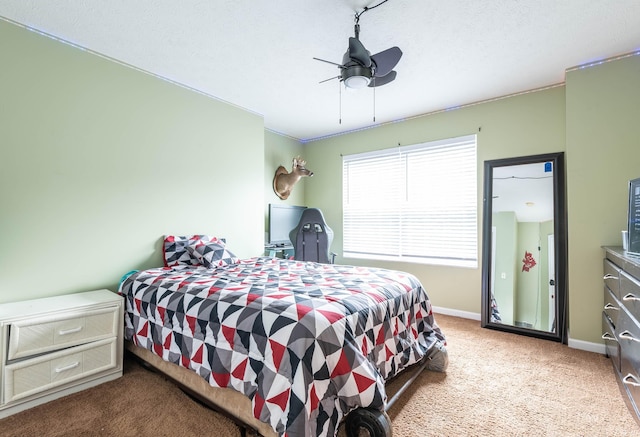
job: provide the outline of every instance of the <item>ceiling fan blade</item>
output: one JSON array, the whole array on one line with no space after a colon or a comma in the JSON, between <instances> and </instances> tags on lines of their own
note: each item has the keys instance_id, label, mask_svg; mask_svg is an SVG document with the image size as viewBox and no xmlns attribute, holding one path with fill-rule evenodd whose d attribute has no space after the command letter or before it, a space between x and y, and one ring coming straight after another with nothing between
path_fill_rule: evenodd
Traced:
<instances>
[{"instance_id":1,"label":"ceiling fan blade","mask_svg":"<svg viewBox=\"0 0 640 437\"><path fill-rule=\"evenodd\" d=\"M349 39L349 45L348 52L349 58L356 62L364 67L369 68L371 65L371 58L369 53L360 41L357 38L351 37Z\"/></svg>"},{"instance_id":2,"label":"ceiling fan blade","mask_svg":"<svg viewBox=\"0 0 640 437\"><path fill-rule=\"evenodd\" d=\"M321 81L318 83L323 83L328 81L341 78L341 76L334 76L336 77L332 77Z\"/></svg>"},{"instance_id":3,"label":"ceiling fan blade","mask_svg":"<svg viewBox=\"0 0 640 437\"><path fill-rule=\"evenodd\" d=\"M402 56L402 51L397 47L392 47L388 49L373 55L371 57L372 62L375 64L374 77L382 77L388 75L393 69L397 64Z\"/></svg>"},{"instance_id":4,"label":"ceiling fan blade","mask_svg":"<svg viewBox=\"0 0 640 437\"><path fill-rule=\"evenodd\" d=\"M316 60L331 64L337 66L341 68L346 68L343 65L330 61L319 58L313 57L314 60Z\"/></svg>"},{"instance_id":5,"label":"ceiling fan blade","mask_svg":"<svg viewBox=\"0 0 640 437\"><path fill-rule=\"evenodd\" d=\"M395 80L397 74L396 71L392 71L387 74L387 75L380 77L374 76L368 86L369 87L378 87L386 84L394 80Z\"/></svg>"}]
</instances>

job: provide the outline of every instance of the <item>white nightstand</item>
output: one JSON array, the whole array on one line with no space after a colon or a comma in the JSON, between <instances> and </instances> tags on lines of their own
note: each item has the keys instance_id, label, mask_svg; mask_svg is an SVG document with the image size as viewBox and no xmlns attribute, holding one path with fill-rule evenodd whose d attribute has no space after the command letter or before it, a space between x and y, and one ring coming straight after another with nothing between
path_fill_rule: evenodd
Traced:
<instances>
[{"instance_id":1,"label":"white nightstand","mask_svg":"<svg viewBox=\"0 0 640 437\"><path fill-rule=\"evenodd\" d=\"M123 298L108 290L92 291L4 304L0 304L0 418L52 400L117 378L122 376L123 346Z\"/></svg>"}]
</instances>

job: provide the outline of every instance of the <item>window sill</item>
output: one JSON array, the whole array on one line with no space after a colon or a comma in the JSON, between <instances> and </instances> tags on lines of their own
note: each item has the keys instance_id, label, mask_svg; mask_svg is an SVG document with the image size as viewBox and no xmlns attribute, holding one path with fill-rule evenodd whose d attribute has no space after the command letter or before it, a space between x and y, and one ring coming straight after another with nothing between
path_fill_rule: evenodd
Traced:
<instances>
[{"instance_id":1,"label":"window sill","mask_svg":"<svg viewBox=\"0 0 640 437\"><path fill-rule=\"evenodd\" d=\"M343 252L343 258L368 259L373 260L419 264L445 266L478 269L478 260L467 260L443 258L431 257L392 256L386 255L366 254L347 252Z\"/></svg>"}]
</instances>

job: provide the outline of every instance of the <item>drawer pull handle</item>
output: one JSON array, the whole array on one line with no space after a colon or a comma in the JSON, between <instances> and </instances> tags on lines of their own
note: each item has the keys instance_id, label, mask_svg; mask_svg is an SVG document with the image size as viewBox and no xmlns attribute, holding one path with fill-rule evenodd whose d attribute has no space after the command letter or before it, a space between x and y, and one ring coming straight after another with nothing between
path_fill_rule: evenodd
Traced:
<instances>
[{"instance_id":1,"label":"drawer pull handle","mask_svg":"<svg viewBox=\"0 0 640 437\"><path fill-rule=\"evenodd\" d=\"M70 334L78 332L82 330L82 326L80 326L75 328L64 330L59 330L59 335L61 335L61 336Z\"/></svg>"},{"instance_id":2,"label":"drawer pull handle","mask_svg":"<svg viewBox=\"0 0 640 437\"><path fill-rule=\"evenodd\" d=\"M63 367L57 368L55 370L56 373L60 373L65 371L70 370L79 366L79 362L77 361L73 363Z\"/></svg>"},{"instance_id":3,"label":"drawer pull handle","mask_svg":"<svg viewBox=\"0 0 640 437\"><path fill-rule=\"evenodd\" d=\"M631 293L627 293L623 298L624 301L632 300L639 301L640 299L635 295Z\"/></svg>"},{"instance_id":4,"label":"drawer pull handle","mask_svg":"<svg viewBox=\"0 0 640 437\"><path fill-rule=\"evenodd\" d=\"M604 280L610 279L614 279L618 280L620 278L611 274L605 274L603 277Z\"/></svg>"},{"instance_id":5,"label":"drawer pull handle","mask_svg":"<svg viewBox=\"0 0 640 437\"><path fill-rule=\"evenodd\" d=\"M619 308L614 306L610 303L607 303L604 307L605 310L619 310Z\"/></svg>"},{"instance_id":6,"label":"drawer pull handle","mask_svg":"<svg viewBox=\"0 0 640 437\"><path fill-rule=\"evenodd\" d=\"M635 338L629 331L626 330L621 333L620 333L619 337L625 339L633 341L640 342L640 339Z\"/></svg>"},{"instance_id":7,"label":"drawer pull handle","mask_svg":"<svg viewBox=\"0 0 640 437\"><path fill-rule=\"evenodd\" d=\"M635 387L640 387L640 382L635 376L631 374L627 374L623 379L623 382L626 384L631 385Z\"/></svg>"},{"instance_id":8,"label":"drawer pull handle","mask_svg":"<svg viewBox=\"0 0 640 437\"><path fill-rule=\"evenodd\" d=\"M604 340L611 341L616 341L617 343L617 339L608 332L606 332L602 335L602 339Z\"/></svg>"}]
</instances>

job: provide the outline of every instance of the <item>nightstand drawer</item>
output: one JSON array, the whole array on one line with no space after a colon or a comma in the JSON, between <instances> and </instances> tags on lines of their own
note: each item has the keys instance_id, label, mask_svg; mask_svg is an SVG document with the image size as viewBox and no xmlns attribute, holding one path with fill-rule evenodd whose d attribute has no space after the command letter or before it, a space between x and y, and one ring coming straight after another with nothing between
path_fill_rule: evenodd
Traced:
<instances>
[{"instance_id":1,"label":"nightstand drawer","mask_svg":"<svg viewBox=\"0 0 640 437\"><path fill-rule=\"evenodd\" d=\"M6 403L42 392L55 387L116 367L118 363L117 358L117 338L114 338L98 341L30 359L17 362L5 367L5 376L4 399Z\"/></svg>"},{"instance_id":2,"label":"nightstand drawer","mask_svg":"<svg viewBox=\"0 0 640 437\"><path fill-rule=\"evenodd\" d=\"M75 314L60 315L46 319L19 321L11 323L9 337L8 360L12 360L93 341L116 336L119 322L119 306L114 306L108 308Z\"/></svg>"}]
</instances>

